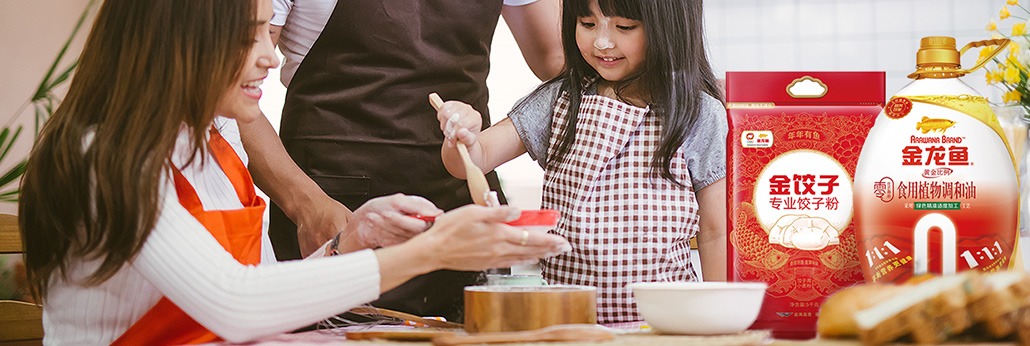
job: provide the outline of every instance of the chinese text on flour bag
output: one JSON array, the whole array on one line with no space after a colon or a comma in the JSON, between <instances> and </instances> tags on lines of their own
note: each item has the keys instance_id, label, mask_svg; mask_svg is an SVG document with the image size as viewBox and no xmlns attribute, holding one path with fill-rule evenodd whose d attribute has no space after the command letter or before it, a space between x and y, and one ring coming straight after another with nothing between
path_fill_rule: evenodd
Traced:
<instances>
[{"instance_id":1,"label":"chinese text on flour bag","mask_svg":"<svg viewBox=\"0 0 1030 346\"><path fill-rule=\"evenodd\" d=\"M820 304L828 295L862 280L855 232L852 222L852 183L856 164L867 134L882 106L885 93L883 72L728 72L727 77L727 105L730 128L728 142L729 250L729 278L734 281L764 281L770 285L761 311L752 329L771 329L777 338L810 338L815 336L815 326Z\"/></svg>"}]
</instances>

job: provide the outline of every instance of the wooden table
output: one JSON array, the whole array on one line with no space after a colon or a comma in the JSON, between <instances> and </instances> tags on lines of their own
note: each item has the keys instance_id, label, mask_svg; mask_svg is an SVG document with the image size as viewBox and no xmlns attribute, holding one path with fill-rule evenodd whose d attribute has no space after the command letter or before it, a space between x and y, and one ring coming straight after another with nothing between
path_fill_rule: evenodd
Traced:
<instances>
[{"instance_id":1,"label":"wooden table","mask_svg":"<svg viewBox=\"0 0 1030 346\"><path fill-rule=\"evenodd\" d=\"M708 336L691 336L661 335L650 332L635 331L616 334L615 341L585 343L581 342L549 343L558 346L672 346L727 346L750 345L785 346L791 345L812 346L859 346L863 344L856 340L838 340L816 339L803 341L791 340L771 340L766 331L749 331L736 335ZM294 334L282 335L254 343L237 344L229 343L217 343L207 344L203 346L315 346L338 345L399 346L430 346L431 342L394 341L384 340L362 341L347 340L342 330L321 330ZM968 345L1003 346L1016 345L1016 343L996 342L992 343L950 343L945 345L963 346ZM513 346L541 346L545 343L519 344L505 344Z\"/></svg>"}]
</instances>

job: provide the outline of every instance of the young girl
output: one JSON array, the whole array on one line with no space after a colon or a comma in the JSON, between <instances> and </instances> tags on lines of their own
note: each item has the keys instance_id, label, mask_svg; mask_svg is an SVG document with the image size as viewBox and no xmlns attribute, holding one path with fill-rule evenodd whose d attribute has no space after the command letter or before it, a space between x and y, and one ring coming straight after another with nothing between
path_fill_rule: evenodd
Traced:
<instances>
[{"instance_id":1,"label":"young girl","mask_svg":"<svg viewBox=\"0 0 1030 346\"><path fill-rule=\"evenodd\" d=\"M625 285L634 282L698 280L690 261L689 239L697 234L705 280L725 279L725 141L727 129L718 86L705 56L702 31L701 0L565 0L563 8L562 35L566 60L564 72L520 101L506 119L480 133L478 112L462 102L448 101L437 114L447 139L441 152L448 170L458 178L465 176L454 148L455 140L468 144L473 159L485 172L526 152L545 169L542 207L560 210L562 217L555 232L569 239L574 251L543 260L543 274L549 283L597 286L599 323L638 321L634 300Z\"/></svg>"},{"instance_id":2,"label":"young girl","mask_svg":"<svg viewBox=\"0 0 1030 346\"><path fill-rule=\"evenodd\" d=\"M535 260L569 246L556 235L531 234L499 222L516 218L517 210L470 207L439 215L431 228L398 245L322 258L260 266L263 201L257 197L246 167L246 155L223 139L236 131L235 121L250 122L262 116L258 105L261 80L278 64L269 33L272 10L269 0L104 0L64 102L44 127L30 157L23 182L19 213L30 285L43 300L44 345L176 345L200 343L222 338L239 342L296 329L376 299L378 295L418 275L438 269L479 270ZM423 231L426 224L401 213L440 214L430 202L414 197L397 195L371 201L357 210L344 232L323 253L329 254L355 248L354 228L366 224L409 223ZM359 218L370 208L377 217Z\"/></svg>"}]
</instances>

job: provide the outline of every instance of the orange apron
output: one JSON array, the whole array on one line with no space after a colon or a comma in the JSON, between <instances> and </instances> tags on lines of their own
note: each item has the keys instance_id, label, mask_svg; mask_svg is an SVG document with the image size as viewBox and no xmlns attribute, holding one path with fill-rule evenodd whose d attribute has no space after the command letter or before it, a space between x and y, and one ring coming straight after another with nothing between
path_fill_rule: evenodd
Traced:
<instances>
[{"instance_id":1,"label":"orange apron","mask_svg":"<svg viewBox=\"0 0 1030 346\"><path fill-rule=\"evenodd\" d=\"M223 210L205 211L193 187L182 175L180 171L173 166L175 187L181 205L191 213L217 240L236 260L245 265L257 265L261 258L261 240L262 218L265 207L264 201L256 195L252 179L246 167L229 144L227 143L213 127L210 132L209 146L213 155L232 184L244 208L235 210ZM220 338L195 321L167 298L163 296L160 301L111 345L172 345L195 344L216 341Z\"/></svg>"}]
</instances>

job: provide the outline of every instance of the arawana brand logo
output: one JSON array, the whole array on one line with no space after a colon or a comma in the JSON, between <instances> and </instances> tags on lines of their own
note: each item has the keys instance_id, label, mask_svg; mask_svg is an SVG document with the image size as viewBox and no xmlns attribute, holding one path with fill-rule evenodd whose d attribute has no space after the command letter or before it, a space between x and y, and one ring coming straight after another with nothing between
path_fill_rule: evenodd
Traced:
<instances>
[{"instance_id":1,"label":"arawana brand logo","mask_svg":"<svg viewBox=\"0 0 1030 346\"><path fill-rule=\"evenodd\" d=\"M939 136L910 136L910 143L915 144L961 144L965 137L951 137L944 135Z\"/></svg>"},{"instance_id":2,"label":"arawana brand logo","mask_svg":"<svg viewBox=\"0 0 1030 346\"><path fill-rule=\"evenodd\" d=\"M924 116L916 125L916 130L924 134L936 132L940 135L931 135L925 136L911 135L909 141L910 145L903 147L901 151L902 166L966 166L970 165L968 146L962 145L966 138L961 136L946 136L945 131L954 126L957 122L948 119L932 118ZM951 168L938 168L936 169L926 169L922 175L926 178L935 178L952 174Z\"/></svg>"},{"instance_id":3,"label":"arawana brand logo","mask_svg":"<svg viewBox=\"0 0 1030 346\"><path fill-rule=\"evenodd\" d=\"M920 131L924 134L934 131L935 132L939 132L942 134L950 127L954 126L955 121L945 119L941 119L931 118L924 116L919 123L916 124L916 129Z\"/></svg>"}]
</instances>

